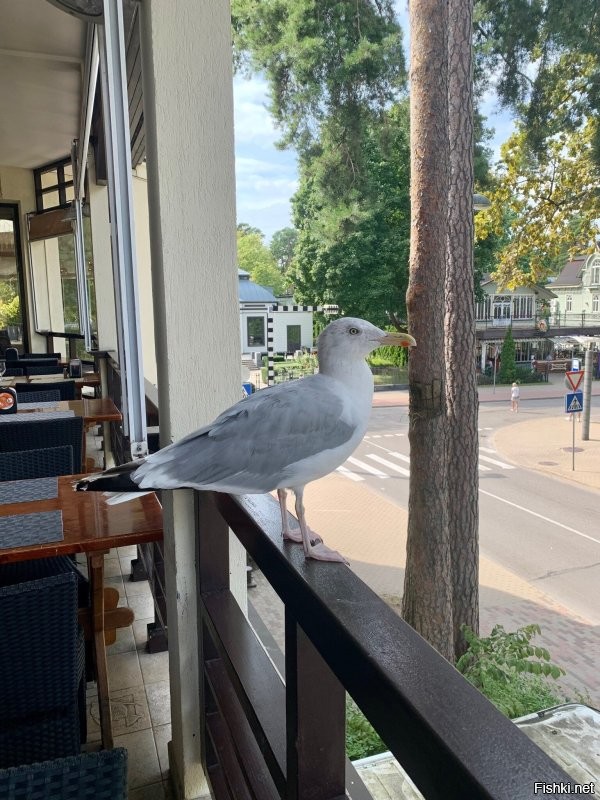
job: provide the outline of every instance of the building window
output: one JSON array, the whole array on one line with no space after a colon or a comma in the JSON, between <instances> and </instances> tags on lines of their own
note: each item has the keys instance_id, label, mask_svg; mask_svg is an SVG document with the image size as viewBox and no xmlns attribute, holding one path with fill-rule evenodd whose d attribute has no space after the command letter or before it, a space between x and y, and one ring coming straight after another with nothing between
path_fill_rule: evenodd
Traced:
<instances>
[{"instance_id":1,"label":"building window","mask_svg":"<svg viewBox=\"0 0 600 800\"><path fill-rule=\"evenodd\" d=\"M596 256L589 267L590 273L590 281L592 285L600 285L600 261Z\"/></svg>"},{"instance_id":2,"label":"building window","mask_svg":"<svg viewBox=\"0 0 600 800\"><path fill-rule=\"evenodd\" d=\"M491 319L491 298L488 294L483 301L476 302L476 321L485 321Z\"/></svg>"},{"instance_id":3,"label":"building window","mask_svg":"<svg viewBox=\"0 0 600 800\"><path fill-rule=\"evenodd\" d=\"M248 347L264 347L265 343L265 322L264 317L247 317L247 331Z\"/></svg>"},{"instance_id":4,"label":"building window","mask_svg":"<svg viewBox=\"0 0 600 800\"><path fill-rule=\"evenodd\" d=\"M572 305L573 297L571 294L567 294L565 300L565 310L568 312L572 311Z\"/></svg>"},{"instance_id":5,"label":"building window","mask_svg":"<svg viewBox=\"0 0 600 800\"><path fill-rule=\"evenodd\" d=\"M596 294L592 295L592 312L594 313L598 313L600 309L600 295Z\"/></svg>"},{"instance_id":6,"label":"building window","mask_svg":"<svg viewBox=\"0 0 600 800\"><path fill-rule=\"evenodd\" d=\"M533 296L515 296L513 299L513 319L533 319Z\"/></svg>"},{"instance_id":7,"label":"building window","mask_svg":"<svg viewBox=\"0 0 600 800\"><path fill-rule=\"evenodd\" d=\"M61 161L33 170L36 199L36 208L38 213L69 205L74 198L73 174L71 160L66 159Z\"/></svg>"},{"instance_id":8,"label":"building window","mask_svg":"<svg viewBox=\"0 0 600 800\"><path fill-rule=\"evenodd\" d=\"M11 346L16 348L21 352L27 350L27 338L25 291L25 279L23 267L21 248L21 235L19 223L19 211L17 205L0 203L0 330L3 346Z\"/></svg>"}]
</instances>

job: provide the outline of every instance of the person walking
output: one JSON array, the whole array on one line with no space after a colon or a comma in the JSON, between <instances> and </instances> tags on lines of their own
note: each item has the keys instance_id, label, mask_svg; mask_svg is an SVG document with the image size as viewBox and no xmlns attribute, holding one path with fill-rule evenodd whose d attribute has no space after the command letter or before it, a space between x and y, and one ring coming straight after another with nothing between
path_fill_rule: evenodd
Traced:
<instances>
[{"instance_id":1,"label":"person walking","mask_svg":"<svg viewBox=\"0 0 600 800\"><path fill-rule=\"evenodd\" d=\"M518 384L514 381L511 388L511 393L510 397L511 401L511 411L518 413L519 400L520 396L520 390Z\"/></svg>"}]
</instances>

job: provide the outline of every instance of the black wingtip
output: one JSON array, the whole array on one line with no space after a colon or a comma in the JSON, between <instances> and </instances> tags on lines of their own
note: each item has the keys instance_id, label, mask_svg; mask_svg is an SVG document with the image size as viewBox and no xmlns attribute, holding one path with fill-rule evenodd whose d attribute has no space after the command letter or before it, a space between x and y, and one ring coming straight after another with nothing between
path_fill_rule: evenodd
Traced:
<instances>
[{"instance_id":1,"label":"black wingtip","mask_svg":"<svg viewBox=\"0 0 600 800\"><path fill-rule=\"evenodd\" d=\"M74 487L76 491L130 492L143 491L130 477L136 470L140 466L141 462L130 462L118 467L114 467L102 473L91 475L78 481Z\"/></svg>"}]
</instances>

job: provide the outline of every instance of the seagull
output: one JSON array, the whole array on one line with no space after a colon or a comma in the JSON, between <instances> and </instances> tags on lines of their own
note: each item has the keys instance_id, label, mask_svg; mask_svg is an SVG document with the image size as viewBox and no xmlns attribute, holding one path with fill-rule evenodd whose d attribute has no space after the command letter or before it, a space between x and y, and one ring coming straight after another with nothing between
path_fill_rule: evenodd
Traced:
<instances>
[{"instance_id":1,"label":"seagull","mask_svg":"<svg viewBox=\"0 0 600 800\"><path fill-rule=\"evenodd\" d=\"M311 531L306 522L303 497L305 485L332 472L352 454L365 435L372 405L373 377L365 359L371 351L383 345L411 347L416 345L414 338L403 332L387 332L362 319L343 317L330 323L321 333L317 343L319 370L316 374L261 390L240 401L220 414L212 423L143 459L121 465L78 481L75 489L125 493L166 489L190 488L236 494L261 494L277 490L284 539L303 543L305 557L323 561L346 562L341 554L329 548ZM300 530L290 528L286 508L287 488L295 493L295 508Z\"/></svg>"}]
</instances>

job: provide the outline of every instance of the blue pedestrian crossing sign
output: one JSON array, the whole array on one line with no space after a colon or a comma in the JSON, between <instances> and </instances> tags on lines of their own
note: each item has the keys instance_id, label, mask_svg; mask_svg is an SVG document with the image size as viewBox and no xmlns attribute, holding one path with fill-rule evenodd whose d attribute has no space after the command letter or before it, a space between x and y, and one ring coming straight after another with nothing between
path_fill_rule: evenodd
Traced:
<instances>
[{"instance_id":1,"label":"blue pedestrian crossing sign","mask_svg":"<svg viewBox=\"0 0 600 800\"><path fill-rule=\"evenodd\" d=\"M565 413L583 412L583 391L576 391L565 394Z\"/></svg>"}]
</instances>

